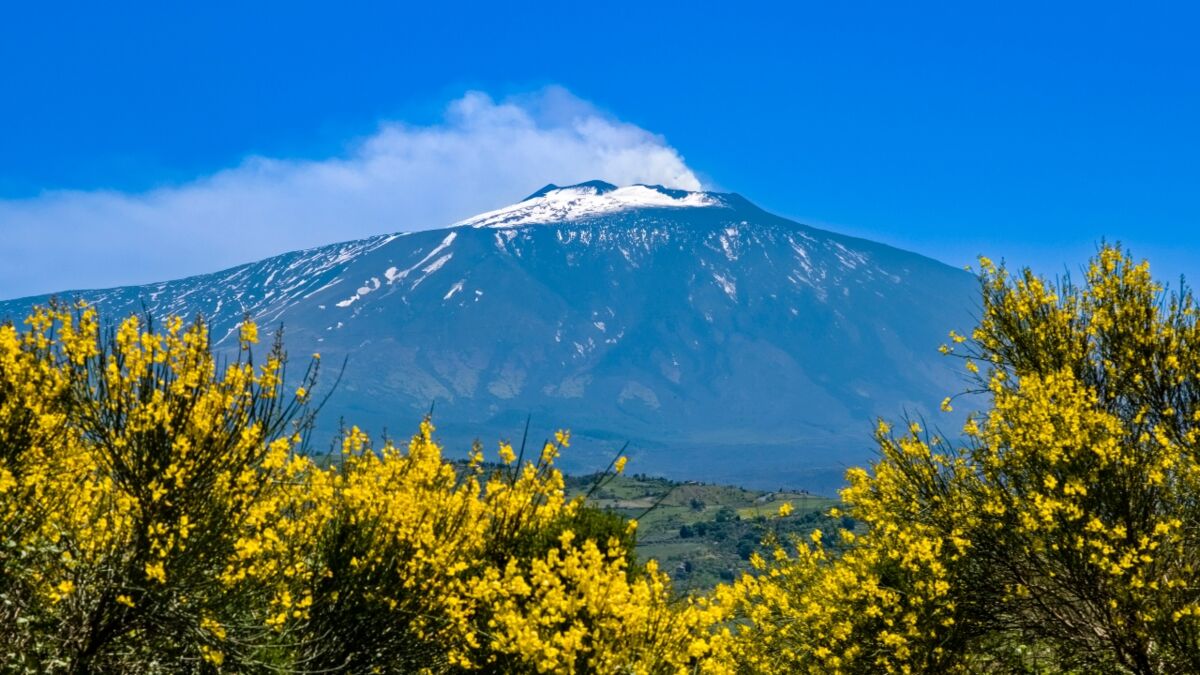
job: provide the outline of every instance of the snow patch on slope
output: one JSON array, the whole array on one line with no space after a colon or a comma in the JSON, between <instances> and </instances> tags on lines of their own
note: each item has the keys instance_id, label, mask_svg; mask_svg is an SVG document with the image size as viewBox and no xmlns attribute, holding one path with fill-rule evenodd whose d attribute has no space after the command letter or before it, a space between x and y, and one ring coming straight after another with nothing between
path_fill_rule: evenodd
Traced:
<instances>
[{"instance_id":1,"label":"snow patch on slope","mask_svg":"<svg viewBox=\"0 0 1200 675\"><path fill-rule=\"evenodd\" d=\"M729 297L732 301L737 302L737 296L736 281L731 277L733 276L728 277L714 271L712 274L713 278L722 289Z\"/></svg>"},{"instance_id":2,"label":"snow patch on slope","mask_svg":"<svg viewBox=\"0 0 1200 675\"><path fill-rule=\"evenodd\" d=\"M411 273L436 256L452 244L458 234L455 232L450 232L442 241L442 242L422 258L419 262L404 270L399 270L394 266L389 268L383 273L389 285L403 280Z\"/></svg>"},{"instance_id":3,"label":"snow patch on slope","mask_svg":"<svg viewBox=\"0 0 1200 675\"><path fill-rule=\"evenodd\" d=\"M450 299L457 293L463 290L465 280L460 280L453 285L443 298L444 301Z\"/></svg>"},{"instance_id":4,"label":"snow patch on slope","mask_svg":"<svg viewBox=\"0 0 1200 675\"><path fill-rule=\"evenodd\" d=\"M640 208L679 208L724 207L724 203L708 193L666 189L655 186L637 185L617 187L594 183L545 190L522 202L458 222L453 226L488 227L498 228L532 224L544 224L578 220Z\"/></svg>"}]
</instances>

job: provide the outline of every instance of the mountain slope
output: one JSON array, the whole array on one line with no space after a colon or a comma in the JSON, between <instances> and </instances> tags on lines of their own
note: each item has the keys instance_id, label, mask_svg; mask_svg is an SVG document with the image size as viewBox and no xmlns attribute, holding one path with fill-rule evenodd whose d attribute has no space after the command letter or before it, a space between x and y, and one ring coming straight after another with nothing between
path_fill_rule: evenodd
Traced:
<instances>
[{"instance_id":1,"label":"mountain slope","mask_svg":"<svg viewBox=\"0 0 1200 675\"><path fill-rule=\"evenodd\" d=\"M580 440L567 457L568 466L591 469L625 440L633 441L634 469L688 478L826 489L837 482L844 467L869 459L872 418L933 410L942 397L960 388L952 366L935 351L949 329L968 329L975 282L970 275L923 256L805 226L764 212L737 195L591 183L563 188L548 186L523 202L438 230L388 235L283 255L218 273L147 286L66 293L98 304L108 316L142 311L209 316L219 348L230 346L243 315L286 327L286 342L292 354L322 353L327 364L349 359L342 383L330 401L322 432L331 434L338 414L366 428L406 434L433 402L443 437L454 443L518 436L529 414L539 435L555 425L570 426ZM43 297L0 303L0 316L20 316Z\"/></svg>"}]
</instances>

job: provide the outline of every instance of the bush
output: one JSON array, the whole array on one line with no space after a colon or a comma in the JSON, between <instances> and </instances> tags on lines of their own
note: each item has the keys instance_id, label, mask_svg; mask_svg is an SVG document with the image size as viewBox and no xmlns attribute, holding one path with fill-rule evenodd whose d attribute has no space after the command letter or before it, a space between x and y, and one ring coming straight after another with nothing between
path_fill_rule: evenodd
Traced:
<instances>
[{"instance_id":1,"label":"bush","mask_svg":"<svg viewBox=\"0 0 1200 675\"><path fill-rule=\"evenodd\" d=\"M843 671L1200 672L1200 466L1195 452L1200 435L1200 332L1194 300L1187 291L1168 296L1152 281L1147 263L1137 264L1115 247L1104 247L1087 271L1083 285L1051 284L1026 271L1015 276L983 259L983 314L971 340L956 334L943 351L962 357L975 395L986 395L991 405L967 421L961 442L950 442L910 421L897 436L881 421L877 437L882 454L870 470L852 469L844 496L851 516L868 527L864 536L841 532L849 547L841 557L826 553L819 532L789 553L779 548L774 562L755 561L765 572L717 592L743 623L729 654L746 668L762 672Z\"/></svg>"},{"instance_id":2,"label":"bush","mask_svg":"<svg viewBox=\"0 0 1200 675\"><path fill-rule=\"evenodd\" d=\"M687 648L702 615L672 602L666 578L652 563L633 565L634 525L564 497L562 477L553 463L570 438L563 432L532 461L519 463L511 446L501 445L497 468L485 469L479 448L462 467L443 460L428 419L406 447L375 447L355 428L345 434L341 459L317 466L299 451L311 416L308 404L320 360L315 356L297 388L285 392L285 359L278 339L261 366L250 357L258 332L248 320L242 325L240 357L222 367L213 358L205 325L172 319L159 329L133 317L103 336L92 309L52 306L30 316L27 329L0 326L0 633L4 670L178 672L214 670L253 671L445 672L475 669L608 672L637 665L646 672L672 672L694 661Z\"/></svg>"},{"instance_id":3,"label":"bush","mask_svg":"<svg viewBox=\"0 0 1200 675\"><path fill-rule=\"evenodd\" d=\"M0 478L1 589L0 639L10 651L8 663L36 670L118 670L134 666L151 671L170 663L184 669L222 661L222 641L257 640L257 628L235 636L263 599L260 586L222 576L258 523L271 520L291 490L290 479L308 467L293 451L306 421L304 392L281 396L282 362L278 348L256 369L245 349L236 361L219 370L211 354L205 325L169 321L162 331L145 330L135 317L102 339L92 309L73 312L56 308L35 312L25 333L10 325L0 328L0 390L5 392L3 427L7 428ZM255 337L249 323L242 330L247 343ZM303 382L310 386L315 366ZM284 573L274 568L262 577Z\"/></svg>"}]
</instances>

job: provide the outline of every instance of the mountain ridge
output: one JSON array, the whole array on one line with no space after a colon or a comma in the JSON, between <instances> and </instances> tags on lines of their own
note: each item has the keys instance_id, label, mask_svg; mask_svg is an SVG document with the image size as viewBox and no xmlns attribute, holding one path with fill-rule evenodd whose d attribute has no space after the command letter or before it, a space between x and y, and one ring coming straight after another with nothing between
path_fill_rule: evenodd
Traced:
<instances>
[{"instance_id":1,"label":"mountain ridge","mask_svg":"<svg viewBox=\"0 0 1200 675\"><path fill-rule=\"evenodd\" d=\"M319 253L335 248L345 250L361 246L365 248L376 242L419 233L454 229L483 214L479 214L452 224L428 229L392 232L289 251L238 264L212 272L199 273L177 278L127 285L66 289L0 299L0 311L24 305L32 306L56 297L75 297L81 294L103 293L128 289L147 289L173 283L199 280L233 273L287 256ZM960 271L953 266L930 256L873 240L828 229L796 222L801 227L830 237L884 248L908 255L915 256L955 271ZM692 191L692 193L718 196L739 203L739 207L747 207L761 212L775 218L788 219L771 214L737 192ZM594 180L568 186L561 186L551 183L538 190L516 204L541 196L545 191L566 189L599 183L616 189L615 185L599 180ZM668 191L686 193L690 191L654 185L635 184L650 188L661 188ZM0 318L12 318L12 316L0 314Z\"/></svg>"},{"instance_id":2,"label":"mountain ridge","mask_svg":"<svg viewBox=\"0 0 1200 675\"><path fill-rule=\"evenodd\" d=\"M245 314L270 327L283 323L290 352L351 358L342 384L329 406L368 429L407 429L435 402L443 434L454 443L518 436L527 415L539 423L573 427L583 440L576 469L591 469L623 439L634 441L635 468L686 478L736 480L750 485L779 480L816 490L840 480L841 468L867 457L872 416L935 410L940 397L954 392L954 375L935 349L950 328L967 329L974 281L971 275L915 253L778 218L731 193L699 193L591 182L562 188L550 184L521 202L436 230L390 234L284 254L209 274L141 286L62 293L95 303L110 317L148 309L152 314L206 315L218 349L228 348ZM49 295L0 302L0 316L17 317Z\"/></svg>"}]
</instances>

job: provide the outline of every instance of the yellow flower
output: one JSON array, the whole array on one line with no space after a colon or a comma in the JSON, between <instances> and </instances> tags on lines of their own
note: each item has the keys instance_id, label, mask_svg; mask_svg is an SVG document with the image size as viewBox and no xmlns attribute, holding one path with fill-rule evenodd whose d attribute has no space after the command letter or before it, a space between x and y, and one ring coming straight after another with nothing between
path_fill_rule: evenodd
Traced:
<instances>
[{"instance_id":1,"label":"yellow flower","mask_svg":"<svg viewBox=\"0 0 1200 675\"><path fill-rule=\"evenodd\" d=\"M253 321L247 320L241 324L239 337L242 348L247 349L252 345L258 343L258 327Z\"/></svg>"},{"instance_id":2,"label":"yellow flower","mask_svg":"<svg viewBox=\"0 0 1200 675\"><path fill-rule=\"evenodd\" d=\"M627 464L628 458L625 456L621 456L616 459L614 466L614 472L617 474L622 474Z\"/></svg>"},{"instance_id":3,"label":"yellow flower","mask_svg":"<svg viewBox=\"0 0 1200 675\"><path fill-rule=\"evenodd\" d=\"M166 583L166 574L164 566L161 562L156 563L146 563L144 568L146 576L149 579L157 581L160 583Z\"/></svg>"},{"instance_id":4,"label":"yellow flower","mask_svg":"<svg viewBox=\"0 0 1200 675\"><path fill-rule=\"evenodd\" d=\"M206 646L201 646L200 649L203 660L208 663L219 668L224 662L224 653L217 649Z\"/></svg>"}]
</instances>

